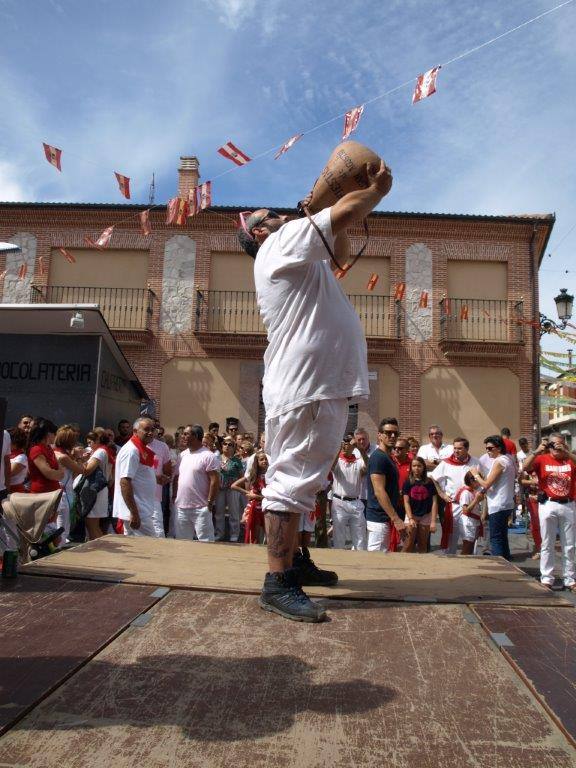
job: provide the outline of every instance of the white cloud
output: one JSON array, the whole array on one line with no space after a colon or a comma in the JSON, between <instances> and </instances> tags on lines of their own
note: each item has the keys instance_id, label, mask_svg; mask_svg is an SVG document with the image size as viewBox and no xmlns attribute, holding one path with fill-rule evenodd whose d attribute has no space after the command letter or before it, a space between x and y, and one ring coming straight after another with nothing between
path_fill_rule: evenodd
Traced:
<instances>
[{"instance_id":1,"label":"white cloud","mask_svg":"<svg viewBox=\"0 0 576 768\"><path fill-rule=\"evenodd\" d=\"M31 188L23 182L20 177L18 166L4 161L0 161L0 201L7 202L20 202L29 200L33 197Z\"/></svg>"},{"instance_id":2,"label":"white cloud","mask_svg":"<svg viewBox=\"0 0 576 768\"><path fill-rule=\"evenodd\" d=\"M216 9L219 13L219 21L231 29L236 30L253 15L257 5L257 0L203 0L210 7Z\"/></svg>"}]
</instances>

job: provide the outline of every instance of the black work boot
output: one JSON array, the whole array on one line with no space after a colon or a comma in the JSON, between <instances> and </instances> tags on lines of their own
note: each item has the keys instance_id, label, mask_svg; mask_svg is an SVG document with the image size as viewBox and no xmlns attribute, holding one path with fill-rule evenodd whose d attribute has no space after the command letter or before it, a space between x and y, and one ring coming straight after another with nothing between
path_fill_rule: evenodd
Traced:
<instances>
[{"instance_id":1,"label":"black work boot","mask_svg":"<svg viewBox=\"0 0 576 768\"><path fill-rule=\"evenodd\" d=\"M306 622L321 622L326 618L326 614L321 606L311 601L300 587L295 569L291 568L283 572L270 573L266 574L262 591L259 600L259 604L262 609L273 612L292 620Z\"/></svg>"},{"instance_id":2,"label":"black work boot","mask_svg":"<svg viewBox=\"0 0 576 768\"><path fill-rule=\"evenodd\" d=\"M303 546L295 552L293 560L293 567L297 572L300 585L305 586L332 586L337 584L338 580L338 576L336 572L319 569L312 560L308 548Z\"/></svg>"}]
</instances>

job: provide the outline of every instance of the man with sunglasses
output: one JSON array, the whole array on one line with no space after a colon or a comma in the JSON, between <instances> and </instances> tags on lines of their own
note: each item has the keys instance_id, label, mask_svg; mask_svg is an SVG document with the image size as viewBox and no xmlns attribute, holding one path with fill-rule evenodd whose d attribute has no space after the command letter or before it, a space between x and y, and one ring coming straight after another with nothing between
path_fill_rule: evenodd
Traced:
<instances>
[{"instance_id":1,"label":"man with sunglasses","mask_svg":"<svg viewBox=\"0 0 576 768\"><path fill-rule=\"evenodd\" d=\"M255 283L259 310L268 335L268 346L264 358L263 398L266 410L266 443L270 461L263 492L269 567L260 599L260 607L290 619L312 622L323 621L325 611L306 596L300 587L313 583L336 583L337 575L314 567L307 550L295 551L300 515L314 509L316 493L322 488L340 444L346 425L349 404L369 396L366 342L359 318L333 274L328 248L338 255L347 252L346 229L367 216L391 187L393 177L383 161L378 169L366 168L367 187L346 194L331 207L312 215L313 223L307 218L292 220L269 209L261 209L241 219L242 226L238 234L241 246L255 261Z\"/></svg>"},{"instance_id":2,"label":"man with sunglasses","mask_svg":"<svg viewBox=\"0 0 576 768\"><path fill-rule=\"evenodd\" d=\"M368 464L368 493L366 514L368 537L367 551L389 552L392 525L400 533L406 530L406 525L398 513L400 505L399 475L397 466L393 458L393 452L399 433L398 423L396 417L386 417L380 422L378 433L378 447L371 455Z\"/></svg>"},{"instance_id":3,"label":"man with sunglasses","mask_svg":"<svg viewBox=\"0 0 576 768\"><path fill-rule=\"evenodd\" d=\"M550 588L554 585L554 556L556 535L559 534L562 550L564 587L576 593L576 572L574 560L575 555L576 515L574 502L576 479L576 456L570 452L561 433L552 433L547 443L543 440L535 451L527 455L523 462L523 470L528 473L533 472L537 475L539 488L538 499L539 504L538 511L542 541L540 561L541 583Z\"/></svg>"}]
</instances>

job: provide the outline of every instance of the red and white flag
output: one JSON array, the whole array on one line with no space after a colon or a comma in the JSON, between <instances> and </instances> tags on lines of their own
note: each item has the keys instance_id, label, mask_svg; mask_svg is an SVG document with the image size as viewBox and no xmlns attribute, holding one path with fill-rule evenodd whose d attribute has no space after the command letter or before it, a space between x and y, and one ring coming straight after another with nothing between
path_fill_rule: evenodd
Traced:
<instances>
[{"instance_id":1,"label":"red and white flag","mask_svg":"<svg viewBox=\"0 0 576 768\"><path fill-rule=\"evenodd\" d=\"M50 164L57 168L57 170L61 171L61 160L62 150L44 143L43 144L44 152L47 160Z\"/></svg>"},{"instance_id":2,"label":"red and white flag","mask_svg":"<svg viewBox=\"0 0 576 768\"><path fill-rule=\"evenodd\" d=\"M191 217L199 213L199 201L198 203L199 194L198 187L195 187L189 190L188 201L188 211L187 216Z\"/></svg>"},{"instance_id":3,"label":"red and white flag","mask_svg":"<svg viewBox=\"0 0 576 768\"><path fill-rule=\"evenodd\" d=\"M404 298L405 290L405 283L399 283L394 286L394 301L400 301Z\"/></svg>"},{"instance_id":4,"label":"red and white flag","mask_svg":"<svg viewBox=\"0 0 576 768\"><path fill-rule=\"evenodd\" d=\"M346 275L349 269L349 265L345 265L342 269L338 268L339 269L335 270L334 274L337 280L339 280L343 279Z\"/></svg>"},{"instance_id":5,"label":"red and white flag","mask_svg":"<svg viewBox=\"0 0 576 768\"><path fill-rule=\"evenodd\" d=\"M150 222L149 213L149 209L142 211L139 215L140 223L142 232L144 236L150 235L152 231Z\"/></svg>"},{"instance_id":6,"label":"red and white flag","mask_svg":"<svg viewBox=\"0 0 576 768\"><path fill-rule=\"evenodd\" d=\"M25 262L20 265L18 272L18 280L22 281L26 277L27 271L27 265Z\"/></svg>"},{"instance_id":7,"label":"red and white flag","mask_svg":"<svg viewBox=\"0 0 576 768\"><path fill-rule=\"evenodd\" d=\"M420 296L419 303L419 308L423 309L428 307L428 292L426 291L422 291Z\"/></svg>"},{"instance_id":8,"label":"red and white flag","mask_svg":"<svg viewBox=\"0 0 576 768\"><path fill-rule=\"evenodd\" d=\"M199 186L198 190L199 202L199 209L203 210L207 208L212 205L212 200L211 181L207 181Z\"/></svg>"},{"instance_id":9,"label":"red and white flag","mask_svg":"<svg viewBox=\"0 0 576 768\"><path fill-rule=\"evenodd\" d=\"M166 223L167 225L174 224L181 226L186 223L186 219L189 213L189 203L185 198L176 197L169 200L167 207L167 214Z\"/></svg>"},{"instance_id":10,"label":"red and white flag","mask_svg":"<svg viewBox=\"0 0 576 768\"><path fill-rule=\"evenodd\" d=\"M239 166L245 165L247 163L252 159L239 149L229 140L227 143L218 149L218 153L230 160Z\"/></svg>"},{"instance_id":11,"label":"red and white flag","mask_svg":"<svg viewBox=\"0 0 576 768\"><path fill-rule=\"evenodd\" d=\"M38 260L39 270L40 276L44 276L46 271L45 266L44 256L40 255L39 254Z\"/></svg>"},{"instance_id":12,"label":"red and white flag","mask_svg":"<svg viewBox=\"0 0 576 768\"><path fill-rule=\"evenodd\" d=\"M373 291L377 283L379 278L378 274L374 273L370 276L368 283L367 284L367 290L369 291Z\"/></svg>"},{"instance_id":13,"label":"red and white flag","mask_svg":"<svg viewBox=\"0 0 576 768\"><path fill-rule=\"evenodd\" d=\"M126 199L130 199L130 178L118 173L119 172L114 172L121 193Z\"/></svg>"},{"instance_id":14,"label":"red and white flag","mask_svg":"<svg viewBox=\"0 0 576 768\"><path fill-rule=\"evenodd\" d=\"M303 135L302 133L292 136L287 142L285 142L282 146L278 152L274 157L274 159L278 159L282 155L288 151Z\"/></svg>"},{"instance_id":15,"label":"red and white flag","mask_svg":"<svg viewBox=\"0 0 576 768\"><path fill-rule=\"evenodd\" d=\"M341 140L346 140L356 129L364 109L364 105L360 105L350 110L345 114L343 135Z\"/></svg>"},{"instance_id":16,"label":"red and white flag","mask_svg":"<svg viewBox=\"0 0 576 768\"><path fill-rule=\"evenodd\" d=\"M90 247L94 247L101 250L108 247L113 233L114 226L110 226L102 232L96 241L93 241L90 237L85 237L85 241Z\"/></svg>"},{"instance_id":17,"label":"red and white flag","mask_svg":"<svg viewBox=\"0 0 576 768\"><path fill-rule=\"evenodd\" d=\"M441 66L437 66L420 75L417 78L415 89L413 95L412 102L415 103L430 96L436 92L436 80L440 67Z\"/></svg>"},{"instance_id":18,"label":"red and white flag","mask_svg":"<svg viewBox=\"0 0 576 768\"><path fill-rule=\"evenodd\" d=\"M76 260L74 256L67 249L63 248L59 248L60 253L64 256L69 263L76 263Z\"/></svg>"},{"instance_id":19,"label":"red and white flag","mask_svg":"<svg viewBox=\"0 0 576 768\"><path fill-rule=\"evenodd\" d=\"M0 273L0 281L4 280L4 277L5 279L7 273L7 269L5 269L1 272Z\"/></svg>"},{"instance_id":20,"label":"red and white flag","mask_svg":"<svg viewBox=\"0 0 576 768\"><path fill-rule=\"evenodd\" d=\"M461 307L460 316L460 320L468 320L468 308L465 304Z\"/></svg>"}]
</instances>

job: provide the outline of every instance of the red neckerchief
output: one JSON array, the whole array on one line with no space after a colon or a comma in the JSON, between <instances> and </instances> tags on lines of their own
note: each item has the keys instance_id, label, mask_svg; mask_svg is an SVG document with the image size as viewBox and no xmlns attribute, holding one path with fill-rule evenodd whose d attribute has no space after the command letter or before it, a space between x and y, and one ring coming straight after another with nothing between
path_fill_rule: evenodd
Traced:
<instances>
[{"instance_id":1,"label":"red neckerchief","mask_svg":"<svg viewBox=\"0 0 576 768\"><path fill-rule=\"evenodd\" d=\"M151 467L155 466L154 465L154 459L155 455L153 451L146 446L135 434L130 439L133 444L137 447L139 455L140 460L140 464Z\"/></svg>"},{"instance_id":2,"label":"red neckerchief","mask_svg":"<svg viewBox=\"0 0 576 768\"><path fill-rule=\"evenodd\" d=\"M344 452L340 452L339 457L339 458L343 460L347 463L350 464L356 462L357 458L354 454L348 455L347 456Z\"/></svg>"},{"instance_id":3,"label":"red neckerchief","mask_svg":"<svg viewBox=\"0 0 576 768\"><path fill-rule=\"evenodd\" d=\"M464 466L468 464L469 460L470 457L468 455L465 461L463 461L459 459L453 454L449 457L444 459L444 461L452 465L459 466Z\"/></svg>"},{"instance_id":4,"label":"red neckerchief","mask_svg":"<svg viewBox=\"0 0 576 768\"><path fill-rule=\"evenodd\" d=\"M106 445L105 444L104 449L107 453L108 459L111 465L114 465L116 460L116 453L114 449L110 445Z\"/></svg>"}]
</instances>

